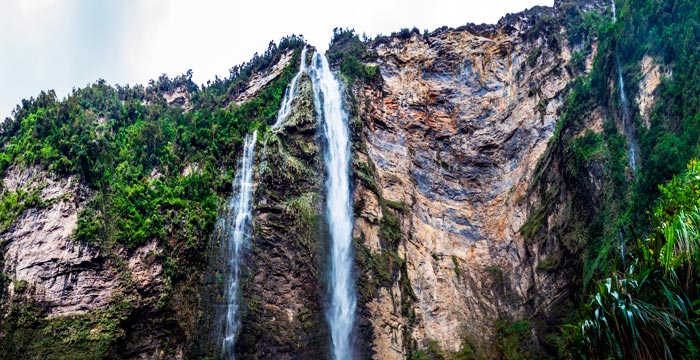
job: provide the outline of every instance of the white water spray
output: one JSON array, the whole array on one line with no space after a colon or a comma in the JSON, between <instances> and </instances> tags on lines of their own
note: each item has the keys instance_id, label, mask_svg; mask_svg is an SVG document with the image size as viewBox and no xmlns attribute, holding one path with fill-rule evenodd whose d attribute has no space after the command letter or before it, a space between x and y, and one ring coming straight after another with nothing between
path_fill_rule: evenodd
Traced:
<instances>
[{"instance_id":1,"label":"white water spray","mask_svg":"<svg viewBox=\"0 0 700 360\"><path fill-rule=\"evenodd\" d=\"M217 225L222 234L221 243L225 250L227 265L226 271L227 275L225 292L226 306L226 312L224 328L224 335L222 345L222 358L230 360L235 358L234 347L240 323L239 312L239 284L241 256L243 248L248 245L251 236L252 218L253 165L255 145L257 137L257 130L247 136L244 141L244 151L236 173L233 193L226 216L221 219Z\"/></svg>"},{"instance_id":2,"label":"white water spray","mask_svg":"<svg viewBox=\"0 0 700 360\"><path fill-rule=\"evenodd\" d=\"M299 80L301 76L306 70L306 65L307 49L304 45L300 58L300 65L299 69L297 73L292 79L289 86L285 91L280 109L277 116L276 121L272 127L274 129L280 127L286 118L289 114L291 110L291 106L293 101L296 96L298 87Z\"/></svg>"},{"instance_id":3,"label":"white water spray","mask_svg":"<svg viewBox=\"0 0 700 360\"><path fill-rule=\"evenodd\" d=\"M330 230L331 244L330 287L331 302L326 315L331 330L333 359L344 360L353 358L351 338L355 315L356 301L352 268L353 263L352 244L352 235L353 221L351 209L350 184L349 179L350 144L348 125L348 115L343 106L342 99L342 87L331 71L326 56L316 52L313 57L310 71L313 83L314 101L318 117L322 122L327 144L325 160L327 174L326 187L326 213Z\"/></svg>"}]
</instances>

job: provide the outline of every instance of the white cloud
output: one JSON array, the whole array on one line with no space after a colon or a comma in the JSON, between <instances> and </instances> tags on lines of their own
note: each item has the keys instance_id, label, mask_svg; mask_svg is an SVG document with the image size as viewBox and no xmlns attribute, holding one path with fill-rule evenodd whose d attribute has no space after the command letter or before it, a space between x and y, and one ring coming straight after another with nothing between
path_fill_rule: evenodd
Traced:
<instances>
[{"instance_id":1,"label":"white cloud","mask_svg":"<svg viewBox=\"0 0 700 360\"><path fill-rule=\"evenodd\" d=\"M508 12L516 12L538 4L551 6L554 0L491 0L487 3L461 0L400 1L356 0L352 2L311 0L287 1L255 0L250 1L180 0L3 0L0 8L0 115L8 114L12 107L23 98L36 95L42 89L55 88L60 95L66 95L71 88L82 86L101 77L112 83L143 83L164 73L175 75L193 69L195 82L203 83L215 76L225 77L232 66L248 60L257 51L264 51L270 40L278 41L282 36L302 33L309 43L322 49L327 47L334 27L349 27L368 35L387 34L405 28L434 29L444 25L455 27L471 22L492 24Z\"/></svg>"}]
</instances>

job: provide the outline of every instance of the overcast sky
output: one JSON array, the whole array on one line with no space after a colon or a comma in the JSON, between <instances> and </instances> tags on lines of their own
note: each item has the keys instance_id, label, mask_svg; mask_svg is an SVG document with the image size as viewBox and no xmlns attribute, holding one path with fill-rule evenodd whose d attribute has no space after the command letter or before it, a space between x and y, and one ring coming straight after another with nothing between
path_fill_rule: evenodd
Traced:
<instances>
[{"instance_id":1,"label":"overcast sky","mask_svg":"<svg viewBox=\"0 0 700 360\"><path fill-rule=\"evenodd\" d=\"M82 87L102 77L110 84L143 83L164 73L174 76L192 69L194 82L201 84L217 75L225 78L232 66L250 59L255 52L264 52L270 40L277 41L285 35L302 34L310 44L326 50L334 27L349 27L372 36L414 27L431 30L445 25L455 27L469 23L496 23L504 14L517 12L536 5L552 5L553 0L357 0L351 1L309 0L287 1L253 0L239 1L187 0L0 0L0 120L8 115L21 99L36 95L41 89L54 89L61 98L74 87Z\"/></svg>"}]
</instances>

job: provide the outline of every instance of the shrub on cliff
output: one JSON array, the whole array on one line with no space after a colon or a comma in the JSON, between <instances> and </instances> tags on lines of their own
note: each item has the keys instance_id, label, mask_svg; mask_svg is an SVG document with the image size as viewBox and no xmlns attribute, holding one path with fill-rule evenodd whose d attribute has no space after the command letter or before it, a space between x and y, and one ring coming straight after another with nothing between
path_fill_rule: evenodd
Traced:
<instances>
[{"instance_id":1,"label":"shrub on cliff","mask_svg":"<svg viewBox=\"0 0 700 360\"><path fill-rule=\"evenodd\" d=\"M371 58L370 54L366 52L366 45L352 29L347 29L335 28L333 37L328 50L327 56L331 64L339 66L341 73L351 79L366 81L372 81L378 79L379 74L379 70L377 66L368 66L362 63L362 60Z\"/></svg>"},{"instance_id":2,"label":"shrub on cliff","mask_svg":"<svg viewBox=\"0 0 700 360\"><path fill-rule=\"evenodd\" d=\"M700 315L695 308L700 301L700 289L697 285L700 281L700 176L700 162L692 159L684 173L660 188L662 196L653 211L652 230L647 238L638 240L631 265L622 272L615 272L609 277L599 281L584 311L584 318L576 325L568 326L581 352L592 358L608 358L609 354L616 358L697 358L700 347Z\"/></svg>"}]
</instances>

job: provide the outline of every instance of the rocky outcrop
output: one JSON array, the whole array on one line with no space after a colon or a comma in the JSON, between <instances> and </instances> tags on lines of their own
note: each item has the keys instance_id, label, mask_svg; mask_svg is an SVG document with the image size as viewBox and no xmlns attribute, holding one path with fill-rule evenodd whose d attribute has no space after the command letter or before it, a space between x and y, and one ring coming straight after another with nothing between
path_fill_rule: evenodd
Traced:
<instances>
[{"instance_id":1,"label":"rocky outcrop","mask_svg":"<svg viewBox=\"0 0 700 360\"><path fill-rule=\"evenodd\" d=\"M158 242L154 240L149 243L136 249L129 257L127 254L121 254L127 259L126 264L126 268L130 276L130 280L134 285L137 291L141 294L149 296L158 296L162 294L164 285L163 274L163 264L156 260L162 255L163 250L158 246ZM152 301L158 299L150 299Z\"/></svg>"},{"instance_id":2,"label":"rocky outcrop","mask_svg":"<svg viewBox=\"0 0 700 360\"><path fill-rule=\"evenodd\" d=\"M14 319L0 325L1 330L7 330L6 326L16 327L8 339L0 330L0 342L5 350L18 351L37 334L23 339L24 332L37 331L27 324L28 319L40 320L58 334L66 327L83 327L92 334L87 343L93 341L105 357L111 346L118 348L117 352L128 358L170 357L171 353L162 349L176 337L164 326L161 316L155 309L164 291L163 267L158 258L162 251L155 240L130 252L123 248L93 245L73 239L80 213L93 194L73 176L61 177L39 167L15 168L8 169L3 180L4 195L16 193L22 201L17 218L0 235L4 259L3 273L11 281L7 284L7 294L1 305L11 318L13 312L23 307L25 319L16 324ZM76 347L75 354L83 356L86 351ZM43 350L38 347L35 355L43 354ZM108 346L98 345L105 338Z\"/></svg>"},{"instance_id":3,"label":"rocky outcrop","mask_svg":"<svg viewBox=\"0 0 700 360\"><path fill-rule=\"evenodd\" d=\"M250 78L244 91L235 97L235 102L239 105L255 97L259 91L269 84L272 81L278 77L291 62L295 51L291 50L283 54L278 62L269 69L263 72L257 72Z\"/></svg>"},{"instance_id":4,"label":"rocky outcrop","mask_svg":"<svg viewBox=\"0 0 700 360\"><path fill-rule=\"evenodd\" d=\"M437 31L427 36L415 34L406 39L395 37L376 42L370 49L384 81L354 89L361 130L357 135L355 166L357 171L355 236L369 252L362 278L378 278L377 261L399 270L383 288L364 298L363 316L371 331L375 359L404 358L414 339L420 349L433 340L444 350L457 351L467 342L486 355L493 341L498 321L529 318L538 311L547 311L570 291L568 275L538 271L537 264L547 256L528 246L520 231L529 213L528 192L535 166L553 133L570 75L565 66L573 46L553 35L561 32L559 25L543 23L538 17L553 16L545 7L539 11L509 16L496 27L473 27ZM399 232L400 241L392 245L392 226ZM381 254L395 251L398 261ZM534 37L532 28L541 27Z\"/></svg>"},{"instance_id":5,"label":"rocky outcrop","mask_svg":"<svg viewBox=\"0 0 700 360\"><path fill-rule=\"evenodd\" d=\"M242 291L244 312L241 334L236 345L241 356L249 358L272 359L310 358L325 353L328 348L328 335L322 310L323 298L322 276L324 264L320 255L324 250L322 231L321 201L320 197L322 177L320 148L317 142L317 123L309 75L303 75L299 83L298 97L293 101L290 115L281 127L265 135L261 149L256 156L257 172L254 200L254 236L252 249L245 261L246 281Z\"/></svg>"},{"instance_id":6,"label":"rocky outcrop","mask_svg":"<svg viewBox=\"0 0 700 360\"><path fill-rule=\"evenodd\" d=\"M642 77L639 83L639 90L636 95L635 100L638 106L640 114L644 124L648 128L650 128L650 117L653 106L657 88L663 79L672 77L671 70L663 71L658 63L650 55L645 55L640 62Z\"/></svg>"},{"instance_id":7,"label":"rocky outcrop","mask_svg":"<svg viewBox=\"0 0 700 360\"><path fill-rule=\"evenodd\" d=\"M27 193L37 192L40 200L36 207L25 209L16 221L1 235L5 259L4 274L12 279L9 288L11 297L17 282L26 282L34 293L35 298L47 304L49 317L82 314L92 310L102 308L109 303L116 285L115 272L107 265L105 257L95 248L72 239L72 234L77 226L78 214L84 204L88 194L77 182L74 177L61 178L49 174L35 166L24 170L10 169L3 180L5 191L10 192L23 191Z\"/></svg>"},{"instance_id":8,"label":"rocky outcrop","mask_svg":"<svg viewBox=\"0 0 700 360\"><path fill-rule=\"evenodd\" d=\"M186 86L179 86L171 91L163 93L162 95L166 101L169 106L177 106L184 110L184 111L188 111L192 109L191 101L191 97Z\"/></svg>"}]
</instances>

